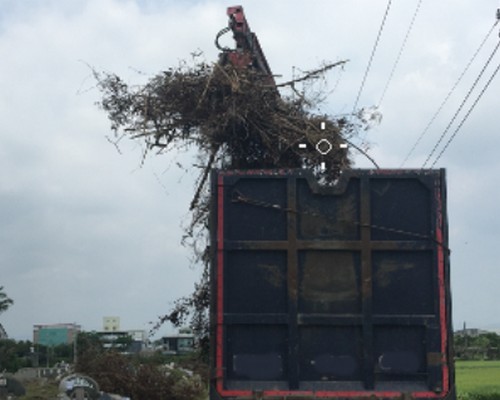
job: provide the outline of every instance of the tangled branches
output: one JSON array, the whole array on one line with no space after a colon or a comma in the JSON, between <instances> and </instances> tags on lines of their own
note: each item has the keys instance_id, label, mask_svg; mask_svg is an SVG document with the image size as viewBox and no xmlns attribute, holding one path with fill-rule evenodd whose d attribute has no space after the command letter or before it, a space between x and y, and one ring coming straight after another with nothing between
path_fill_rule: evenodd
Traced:
<instances>
[{"instance_id":1,"label":"tangled branches","mask_svg":"<svg viewBox=\"0 0 500 400\"><path fill-rule=\"evenodd\" d=\"M204 236L208 218L208 175L212 168L251 169L274 168L314 168L324 162L329 166L324 177L328 180L336 179L340 170L350 167L349 153L339 145L353 130L353 125L344 119L314 114L310 111L316 105L313 98L297 91L295 86L317 78L329 70L345 62L341 61L307 73L300 78L277 85L266 75L252 69L237 69L229 65L200 63L190 66L183 64L177 68L171 68L154 76L143 86L132 88L116 75L94 73L102 94L100 105L107 114L117 138L128 137L142 142L146 152L156 150L161 153L189 146L197 148L203 165L191 203L192 221L186 236L196 243L199 238L195 232ZM202 279L191 298L178 301L173 312L161 319L180 323L189 308L195 308L199 324L203 326L203 312L208 304L208 277L206 269ZM327 138L333 148L327 154L322 154L314 147L323 138ZM277 90L282 87L289 87L296 95L284 97ZM206 254L202 246L199 256Z\"/></svg>"},{"instance_id":2,"label":"tangled branches","mask_svg":"<svg viewBox=\"0 0 500 400\"><path fill-rule=\"evenodd\" d=\"M115 74L96 75L103 97L100 104L107 113L117 136L124 133L134 139L142 139L147 150L156 149L163 151L181 146L195 145L205 157L207 171L215 166L235 169L258 168L295 168L308 167L319 164L325 157L313 149L320 138L327 136L336 150L342 139L341 131L345 128L346 121L333 119L323 115L314 115L308 112L312 102L302 95L299 99L284 98L279 95L277 87L269 82L269 77L253 70L238 70L229 65L223 66L216 64L212 66L202 63L191 67L172 68L155 76L144 86L132 90ZM334 175L340 169L350 166L345 151L333 151L328 156ZM316 77L322 70L316 70L296 80L279 85L284 86ZM298 143L309 143L313 151L305 152L297 147ZM320 129L320 122L325 124L325 132Z\"/></svg>"}]
</instances>

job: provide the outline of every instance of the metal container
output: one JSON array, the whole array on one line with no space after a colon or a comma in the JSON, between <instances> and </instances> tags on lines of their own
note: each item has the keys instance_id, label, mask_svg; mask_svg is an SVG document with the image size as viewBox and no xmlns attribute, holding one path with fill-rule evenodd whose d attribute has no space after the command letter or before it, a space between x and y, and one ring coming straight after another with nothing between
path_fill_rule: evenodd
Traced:
<instances>
[{"instance_id":1,"label":"metal container","mask_svg":"<svg viewBox=\"0 0 500 400\"><path fill-rule=\"evenodd\" d=\"M347 170L334 184L320 185L309 170L222 171L212 172L211 246L212 256L211 280L212 288L211 320L212 356L211 399L272 398L426 398L455 399L446 205L445 170Z\"/></svg>"}]
</instances>

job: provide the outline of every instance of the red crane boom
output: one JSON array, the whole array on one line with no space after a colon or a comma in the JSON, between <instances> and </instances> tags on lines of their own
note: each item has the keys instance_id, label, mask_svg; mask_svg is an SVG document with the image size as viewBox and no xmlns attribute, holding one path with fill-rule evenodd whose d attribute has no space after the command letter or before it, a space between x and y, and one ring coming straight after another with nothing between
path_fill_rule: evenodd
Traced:
<instances>
[{"instance_id":1,"label":"red crane boom","mask_svg":"<svg viewBox=\"0 0 500 400\"><path fill-rule=\"evenodd\" d=\"M217 34L215 42L216 46L222 51L220 61L223 64L230 63L237 68L253 68L269 76L270 81L274 86L275 82L271 70L260 46L257 36L251 31L245 16L242 6L234 6L226 8L229 19L228 27L224 28ZM229 31L233 31L233 37L236 43L236 49L230 49L219 45L218 41L221 36Z\"/></svg>"}]
</instances>

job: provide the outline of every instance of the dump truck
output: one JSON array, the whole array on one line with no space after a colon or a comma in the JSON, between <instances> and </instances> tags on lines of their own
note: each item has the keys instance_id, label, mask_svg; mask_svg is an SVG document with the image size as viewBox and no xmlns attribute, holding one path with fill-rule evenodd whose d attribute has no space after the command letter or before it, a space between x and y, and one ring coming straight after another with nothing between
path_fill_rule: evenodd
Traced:
<instances>
[{"instance_id":1,"label":"dump truck","mask_svg":"<svg viewBox=\"0 0 500 400\"><path fill-rule=\"evenodd\" d=\"M293 398L316 399L395 399L455 399L452 339L450 284L445 170L346 170L331 184L321 185L311 170L274 170L214 170L211 179L211 376L210 399L278 399Z\"/></svg>"},{"instance_id":2,"label":"dump truck","mask_svg":"<svg viewBox=\"0 0 500 400\"><path fill-rule=\"evenodd\" d=\"M211 257L211 296L210 315L211 359L210 400L267 399L455 399L448 236L446 205L446 182L444 169L344 169L334 181L318 179L327 165L322 163L319 174L315 168L285 169L213 170L211 177L210 241ZM255 34L250 30L241 6L227 8L230 24L217 34L216 43L221 52L220 62L241 69L252 68L269 77L269 84L275 84L272 74ZM220 36L231 31L236 42L236 49L223 48L219 43ZM322 154L331 149L319 147L326 137L314 146Z\"/></svg>"}]
</instances>

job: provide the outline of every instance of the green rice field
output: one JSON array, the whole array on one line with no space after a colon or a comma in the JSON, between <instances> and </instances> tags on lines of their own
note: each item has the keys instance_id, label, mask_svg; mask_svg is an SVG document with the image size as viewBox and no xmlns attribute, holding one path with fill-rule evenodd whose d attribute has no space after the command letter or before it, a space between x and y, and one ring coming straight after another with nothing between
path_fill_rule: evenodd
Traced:
<instances>
[{"instance_id":1,"label":"green rice field","mask_svg":"<svg viewBox=\"0 0 500 400\"><path fill-rule=\"evenodd\" d=\"M469 400L500 400L500 359L493 361L459 361L455 362L457 391L460 399Z\"/></svg>"}]
</instances>

